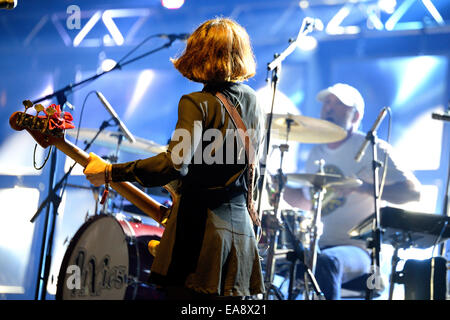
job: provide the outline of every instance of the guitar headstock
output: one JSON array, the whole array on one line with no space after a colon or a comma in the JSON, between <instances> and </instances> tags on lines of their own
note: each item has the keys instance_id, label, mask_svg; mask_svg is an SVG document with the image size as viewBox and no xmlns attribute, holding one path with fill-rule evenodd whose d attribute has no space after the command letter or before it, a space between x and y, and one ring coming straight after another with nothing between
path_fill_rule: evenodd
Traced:
<instances>
[{"instance_id":1,"label":"guitar headstock","mask_svg":"<svg viewBox=\"0 0 450 320\"><path fill-rule=\"evenodd\" d=\"M32 101L26 100L22 102L25 107L25 112L14 112L10 117L9 121L11 128L17 131L27 130L41 147L46 148L50 145L54 145L58 140L64 140L64 129L74 128L72 121L73 119L71 114L67 112L61 112L59 105L55 105L53 104L46 108L45 108L40 104L35 105L36 115L28 114L27 110L33 107Z\"/></svg>"}]
</instances>

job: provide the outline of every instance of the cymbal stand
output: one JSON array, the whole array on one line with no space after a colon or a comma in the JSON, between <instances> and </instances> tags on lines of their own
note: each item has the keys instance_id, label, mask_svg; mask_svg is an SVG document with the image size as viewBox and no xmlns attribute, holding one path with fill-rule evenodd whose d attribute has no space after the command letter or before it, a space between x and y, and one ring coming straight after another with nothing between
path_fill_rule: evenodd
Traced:
<instances>
[{"instance_id":1,"label":"cymbal stand","mask_svg":"<svg viewBox=\"0 0 450 320\"><path fill-rule=\"evenodd\" d=\"M269 247L266 262L265 283L266 291L264 295L264 299L268 299L270 292L274 290L276 295L281 301L282 297L277 288L273 285L273 281L275 270L275 261L280 252L277 252L278 241L283 222L281 219L281 214L279 210L279 203L283 193L284 183L284 177L282 171L282 165L284 156L284 152L288 151L288 143L280 146L281 155L280 160L280 167L277 172L278 180L278 189L275 194L274 207L274 216L268 228L268 237ZM288 141L291 121L293 120L287 119L287 130L286 141ZM284 255L286 252L282 252Z\"/></svg>"},{"instance_id":2,"label":"cymbal stand","mask_svg":"<svg viewBox=\"0 0 450 320\"><path fill-rule=\"evenodd\" d=\"M297 260L304 264L305 270L304 278L305 282L306 294L307 299L309 299L309 290L308 281L310 281L313 287L315 293L319 300L325 300L325 297L320 288L315 278L314 274L309 267L305 262L306 253L304 249L303 245L300 240L296 237L294 232L290 224L287 220L285 216L281 215L283 220L285 229L288 233L292 246L293 246L293 250L287 253L287 260L291 262L289 282L288 295L288 300L292 300L294 297L293 293L296 271Z\"/></svg>"},{"instance_id":3,"label":"cymbal stand","mask_svg":"<svg viewBox=\"0 0 450 320\"><path fill-rule=\"evenodd\" d=\"M321 214L323 199L326 192L326 187L322 185L314 186L314 200L315 198L314 205L315 207L312 227L312 231L313 241L311 242L312 246L310 254L310 267L313 273L315 274L316 265L317 261L317 254L319 246L318 244L320 236L318 230L318 225L321 221ZM320 173L324 173L324 161L322 158L319 162Z\"/></svg>"},{"instance_id":4,"label":"cymbal stand","mask_svg":"<svg viewBox=\"0 0 450 320\"><path fill-rule=\"evenodd\" d=\"M307 280L308 276L310 278L314 277L316 270L317 258L319 247L319 238L320 238L318 225L321 221L321 214L323 199L326 192L326 187L323 185L314 185L314 214L313 218L312 227L310 231L312 234L312 241L310 242L310 246L305 263L306 268L305 277L305 296L309 298L310 292ZM316 298L325 299L323 294L318 287L315 290ZM324 173L324 161L322 158L319 162L319 169L320 173ZM315 286L317 286L314 278L311 282Z\"/></svg>"},{"instance_id":5,"label":"cymbal stand","mask_svg":"<svg viewBox=\"0 0 450 320\"><path fill-rule=\"evenodd\" d=\"M277 176L278 187L275 195L274 208L274 220L272 223L273 227L269 234L269 246L266 264L266 276L265 280L267 291L266 289L265 297L267 300L270 291L274 291L278 298L281 299L281 295L273 284L273 279L275 268L275 261L277 256L284 255L291 263L288 300L293 298L293 285L295 277L295 271L296 261L304 262L304 254L303 246L299 240L296 237L291 227L289 222L279 209L279 204L282 197L283 191L285 184L285 178L283 174L282 167L285 152L288 152L289 148L288 142L291 125L293 121L292 119L286 119L286 143L279 146L281 152L280 161L280 168L278 169ZM293 246L294 250L277 250L279 235L281 228L286 229ZM315 292L320 299L324 299L324 296L319 287L313 273L306 264L305 267L306 268L305 277L306 281L310 280L313 285Z\"/></svg>"}]
</instances>

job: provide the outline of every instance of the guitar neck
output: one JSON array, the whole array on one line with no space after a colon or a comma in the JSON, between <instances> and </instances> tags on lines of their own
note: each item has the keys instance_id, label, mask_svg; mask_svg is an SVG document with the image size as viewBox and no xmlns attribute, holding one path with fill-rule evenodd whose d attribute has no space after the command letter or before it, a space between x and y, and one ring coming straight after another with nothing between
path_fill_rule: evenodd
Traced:
<instances>
[{"instance_id":1,"label":"guitar neck","mask_svg":"<svg viewBox=\"0 0 450 320\"><path fill-rule=\"evenodd\" d=\"M122 196L132 203L147 215L159 223L161 223L168 209L168 208L153 199L129 182L111 182L110 186ZM58 149L71 158L85 168L88 163L89 155L84 151L65 139L61 139L54 144Z\"/></svg>"}]
</instances>

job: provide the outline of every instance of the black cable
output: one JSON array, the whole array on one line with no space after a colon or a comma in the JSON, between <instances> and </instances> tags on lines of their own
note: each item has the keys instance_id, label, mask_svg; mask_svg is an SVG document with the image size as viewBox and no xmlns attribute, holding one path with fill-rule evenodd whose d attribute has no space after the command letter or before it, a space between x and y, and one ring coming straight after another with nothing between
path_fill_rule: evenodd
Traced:
<instances>
[{"instance_id":1,"label":"black cable","mask_svg":"<svg viewBox=\"0 0 450 320\"><path fill-rule=\"evenodd\" d=\"M76 137L75 141L75 145L77 144L81 127L82 120L86 103L88 98L91 94L96 92L95 90L91 90L86 96L83 102L82 107L80 113L80 118L78 124ZM64 194L65 191L68 183L68 177L74 168L77 163L78 162L74 162L67 172L66 175L65 179L65 183L63 184L61 194Z\"/></svg>"},{"instance_id":2,"label":"black cable","mask_svg":"<svg viewBox=\"0 0 450 320\"><path fill-rule=\"evenodd\" d=\"M120 69L120 64L128 57L138 49L146 42L152 38L158 37L161 35L157 34L154 34L149 36L143 40L135 47L131 50L116 63L117 66L118 64Z\"/></svg>"},{"instance_id":3,"label":"black cable","mask_svg":"<svg viewBox=\"0 0 450 320\"><path fill-rule=\"evenodd\" d=\"M78 124L77 132L75 141L75 145L77 144L81 127L82 118L84 113L84 109L88 98L91 94L96 92L95 90L91 90L86 96L83 102L81 111L80 112L80 116Z\"/></svg>"},{"instance_id":4,"label":"black cable","mask_svg":"<svg viewBox=\"0 0 450 320\"><path fill-rule=\"evenodd\" d=\"M46 164L52 151L53 147L54 146L50 146L49 151L47 154L46 158L44 160L43 164L39 167L36 166L36 152L38 144L36 143L34 148L33 157L33 165L36 170L42 170Z\"/></svg>"}]
</instances>

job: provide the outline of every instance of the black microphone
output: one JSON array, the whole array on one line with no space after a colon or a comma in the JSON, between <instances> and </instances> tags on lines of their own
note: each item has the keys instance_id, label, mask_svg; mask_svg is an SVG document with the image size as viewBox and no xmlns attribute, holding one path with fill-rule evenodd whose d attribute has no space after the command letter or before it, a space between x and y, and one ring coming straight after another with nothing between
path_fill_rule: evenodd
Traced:
<instances>
[{"instance_id":1,"label":"black microphone","mask_svg":"<svg viewBox=\"0 0 450 320\"><path fill-rule=\"evenodd\" d=\"M443 113L432 113L432 118L438 120L450 121L450 112L447 112Z\"/></svg>"},{"instance_id":2,"label":"black microphone","mask_svg":"<svg viewBox=\"0 0 450 320\"><path fill-rule=\"evenodd\" d=\"M161 38L166 38L172 41L178 40L185 41L189 38L190 34L188 33L181 33L179 34L159 34L158 36Z\"/></svg>"},{"instance_id":3,"label":"black microphone","mask_svg":"<svg viewBox=\"0 0 450 320\"><path fill-rule=\"evenodd\" d=\"M125 125L120 119L117 114L109 103L106 99L100 92L96 91L97 96L110 114L113 118L116 123L120 128L124 135L129 141L133 143L136 141L132 134L130 132L126 127Z\"/></svg>"},{"instance_id":4,"label":"black microphone","mask_svg":"<svg viewBox=\"0 0 450 320\"><path fill-rule=\"evenodd\" d=\"M17 5L17 0L0 0L0 9L7 9L9 10L14 9Z\"/></svg>"},{"instance_id":5,"label":"black microphone","mask_svg":"<svg viewBox=\"0 0 450 320\"><path fill-rule=\"evenodd\" d=\"M362 145L359 151L356 155L355 158L356 162L359 162L364 154L367 147L369 143L370 136L377 130L382 121L386 115L388 107L384 107L381 111L374 123L371 129L367 134L365 140Z\"/></svg>"}]
</instances>

